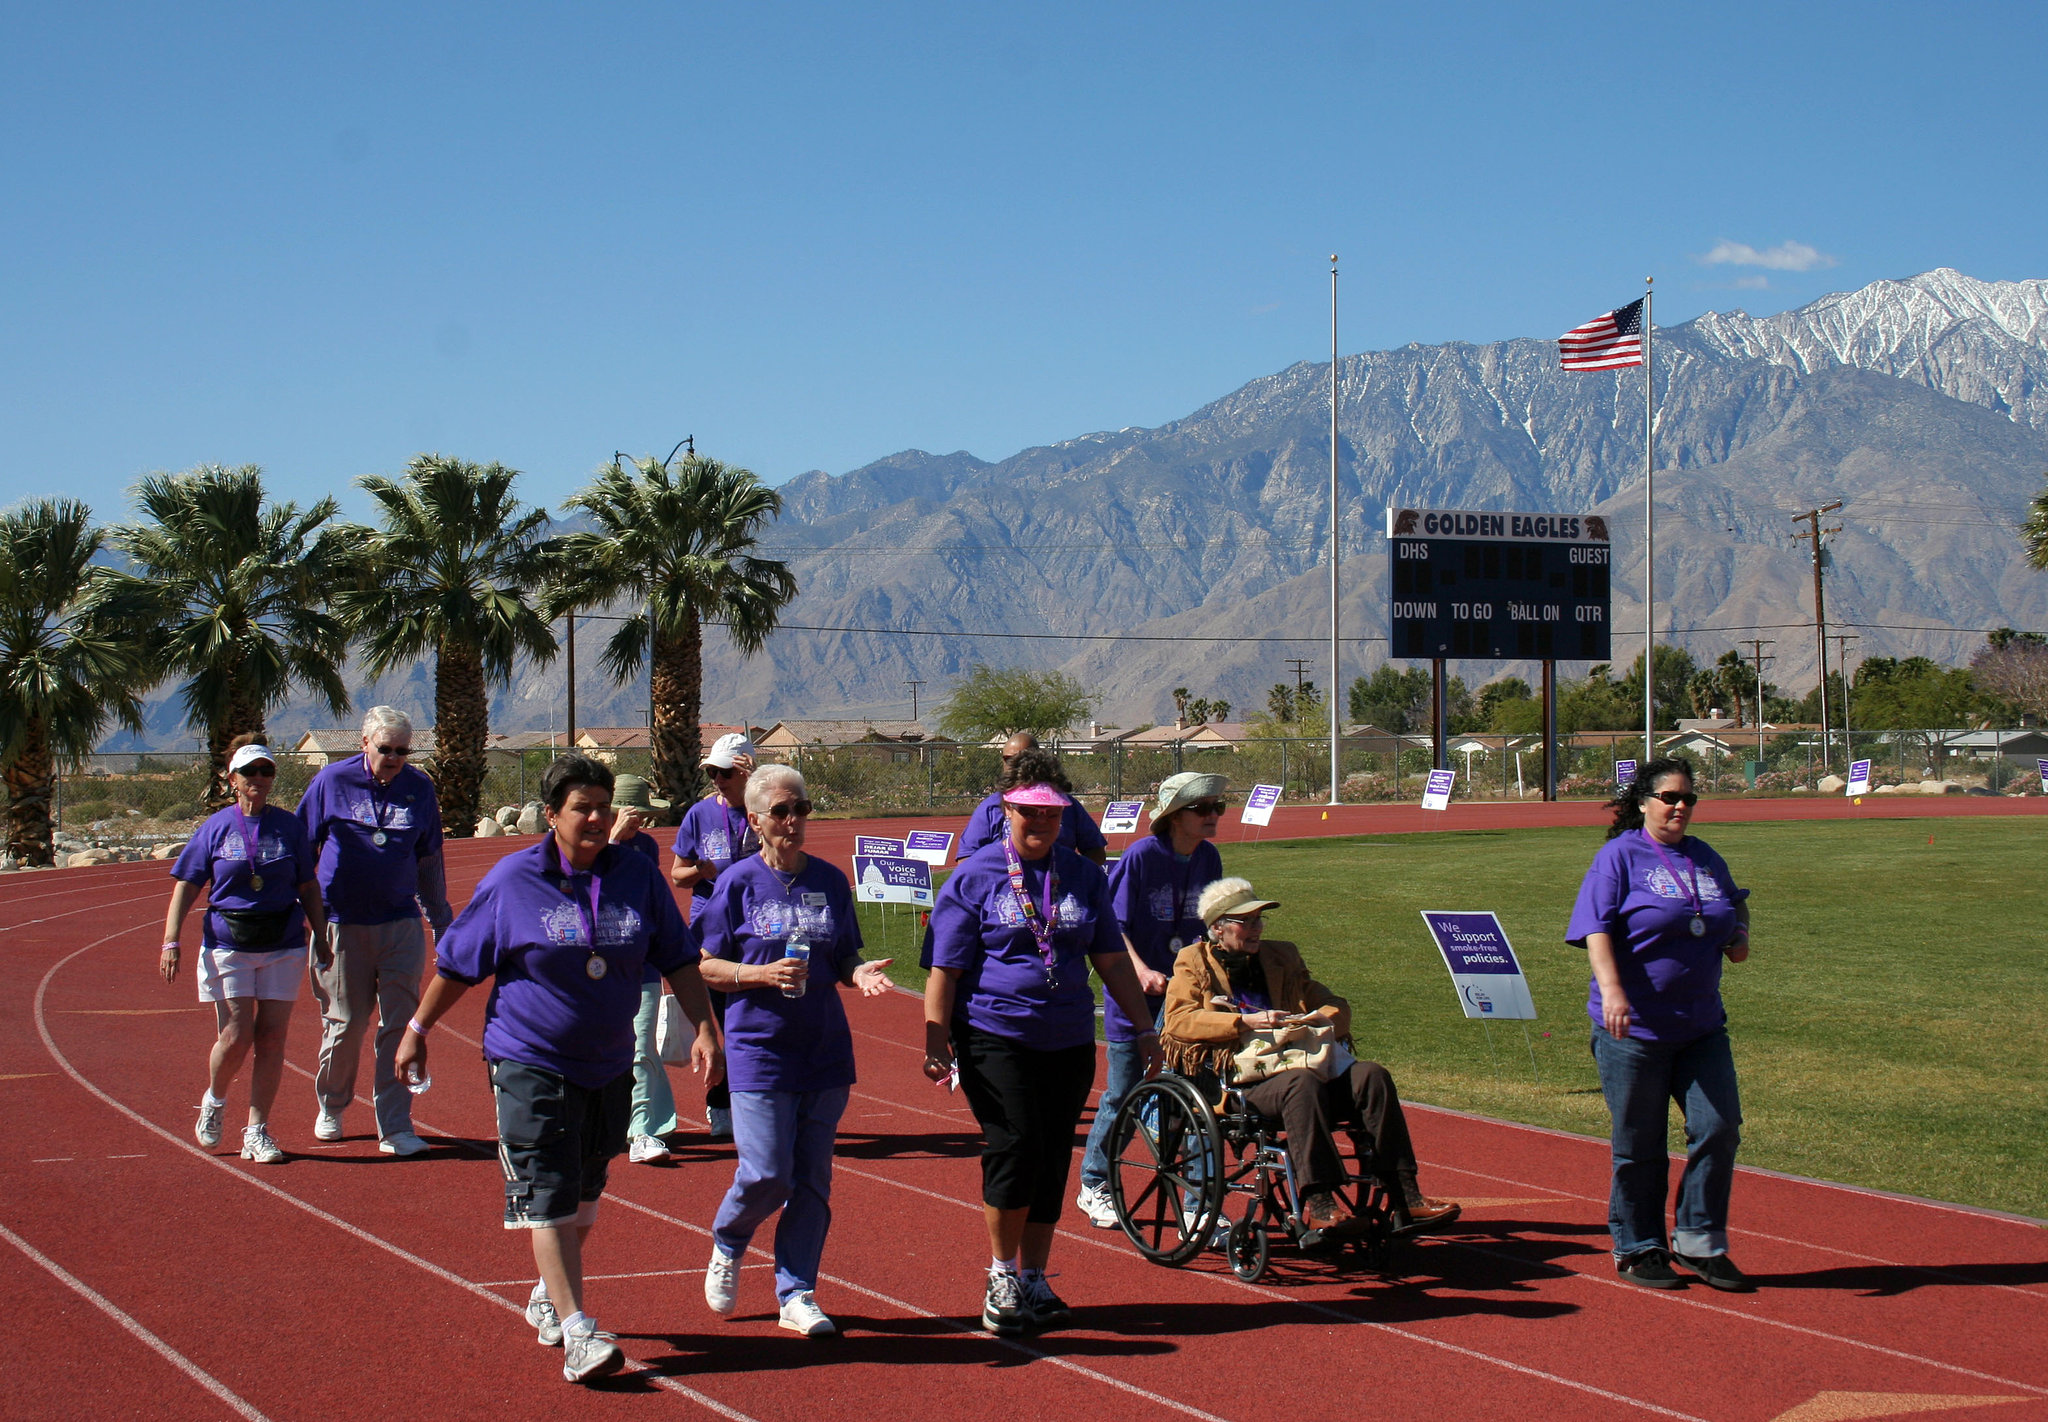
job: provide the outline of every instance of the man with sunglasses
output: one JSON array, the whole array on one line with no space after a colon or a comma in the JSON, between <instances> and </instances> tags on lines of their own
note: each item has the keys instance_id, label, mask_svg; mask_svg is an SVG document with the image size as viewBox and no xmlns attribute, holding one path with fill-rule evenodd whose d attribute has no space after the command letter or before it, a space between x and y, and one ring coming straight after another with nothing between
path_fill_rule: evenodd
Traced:
<instances>
[{"instance_id":1,"label":"man with sunglasses","mask_svg":"<svg viewBox=\"0 0 2048 1422\"><path fill-rule=\"evenodd\" d=\"M380 1152L406 1158L428 1149L411 1127L411 1093L395 1072L395 1055L417 1004L427 949L421 910L438 935L452 921L442 856L442 826L435 788L428 775L411 765L413 725L407 714L387 705L370 709L362 726L362 755L326 766L315 775L296 811L318 860L317 878L328 921L327 936L312 947L312 988L324 1021L315 1089L319 1105L314 1132L319 1141L343 1139L343 1112L353 1099L362 1039L376 1013L374 1100Z\"/></svg>"},{"instance_id":2,"label":"man with sunglasses","mask_svg":"<svg viewBox=\"0 0 2048 1422\"><path fill-rule=\"evenodd\" d=\"M1002 784L975 807L961 835L957 849L957 860L962 862L979 849L999 841L1009 833L1003 803L1004 792L1016 785L1015 768L1022 754L1040 749L1036 736L1029 731L1019 731L1005 743L1001 755L1004 772ZM1062 783L1060 788L1070 796L1062 815L1058 844L1102 865L1107 861L1107 842L1091 814L1072 795L1071 786Z\"/></svg>"},{"instance_id":3,"label":"man with sunglasses","mask_svg":"<svg viewBox=\"0 0 2048 1422\"><path fill-rule=\"evenodd\" d=\"M749 826L744 796L755 761L755 749L745 734L728 733L716 739L699 764L712 777L713 789L684 813L673 842L674 862L669 875L673 886L690 891L692 922L711 895L718 876L733 863L759 851L760 841ZM714 1141L732 1138L729 1084L722 1078L705 1093L710 1136ZM713 989L709 995L722 1033L727 994ZM650 1148L636 1140L630 1156L635 1162L656 1159Z\"/></svg>"}]
</instances>

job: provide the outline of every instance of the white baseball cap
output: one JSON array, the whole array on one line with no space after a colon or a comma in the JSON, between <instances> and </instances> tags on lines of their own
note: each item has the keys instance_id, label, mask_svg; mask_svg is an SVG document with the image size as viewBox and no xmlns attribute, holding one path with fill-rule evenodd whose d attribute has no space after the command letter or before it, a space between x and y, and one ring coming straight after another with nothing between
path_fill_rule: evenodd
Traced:
<instances>
[{"instance_id":1,"label":"white baseball cap","mask_svg":"<svg viewBox=\"0 0 2048 1422\"><path fill-rule=\"evenodd\" d=\"M738 733L729 733L718 738L700 761L700 767L715 767L721 769L731 769L740 756L754 757L755 748L745 735Z\"/></svg>"},{"instance_id":2,"label":"white baseball cap","mask_svg":"<svg viewBox=\"0 0 2048 1422\"><path fill-rule=\"evenodd\" d=\"M240 772L247 765L257 762L268 762L274 769L277 763L275 757L267 746L258 743L243 746L233 753L228 768L230 773Z\"/></svg>"}]
</instances>

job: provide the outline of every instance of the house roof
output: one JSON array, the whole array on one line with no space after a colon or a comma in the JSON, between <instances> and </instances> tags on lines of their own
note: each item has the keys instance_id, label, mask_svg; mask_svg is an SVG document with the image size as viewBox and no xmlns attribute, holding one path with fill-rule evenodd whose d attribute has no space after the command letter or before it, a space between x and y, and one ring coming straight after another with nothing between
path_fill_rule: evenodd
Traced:
<instances>
[{"instance_id":1,"label":"house roof","mask_svg":"<svg viewBox=\"0 0 2048 1422\"><path fill-rule=\"evenodd\" d=\"M941 739L930 735L919 722L903 720L884 721L807 719L778 721L755 740L759 745L815 744L850 744L865 741L921 742Z\"/></svg>"},{"instance_id":2,"label":"house roof","mask_svg":"<svg viewBox=\"0 0 2048 1422\"><path fill-rule=\"evenodd\" d=\"M523 731L503 734L494 734L487 739L487 749L493 751L516 752L534 749L556 748L564 745L564 733L560 731Z\"/></svg>"},{"instance_id":3,"label":"house roof","mask_svg":"<svg viewBox=\"0 0 2048 1422\"><path fill-rule=\"evenodd\" d=\"M307 731L288 748L291 753L302 754L318 752L332 756L357 753L362 745L362 731L358 728L316 728ZM418 755L432 755L435 747L434 729L414 727L411 745Z\"/></svg>"}]
</instances>

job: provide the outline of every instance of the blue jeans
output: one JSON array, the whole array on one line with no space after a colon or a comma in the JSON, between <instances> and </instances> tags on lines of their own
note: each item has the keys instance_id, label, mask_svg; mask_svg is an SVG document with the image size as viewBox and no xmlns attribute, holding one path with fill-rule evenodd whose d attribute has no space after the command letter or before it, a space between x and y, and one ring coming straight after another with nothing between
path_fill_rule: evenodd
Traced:
<instances>
[{"instance_id":1,"label":"blue jeans","mask_svg":"<svg viewBox=\"0 0 2048 1422\"><path fill-rule=\"evenodd\" d=\"M1671 1247L1680 1254L1697 1257L1727 1253L1726 1229L1741 1119L1736 1073L1726 1028L1681 1045L1615 1038L1598 1025L1592 1028L1592 1047L1612 1121L1613 1170L1610 1197L1610 1227L1616 1259L1665 1244L1664 1205L1668 1179L1667 1131L1670 1102L1677 1101L1683 1113L1688 1153L1679 1188Z\"/></svg>"},{"instance_id":2,"label":"blue jeans","mask_svg":"<svg viewBox=\"0 0 2048 1422\"><path fill-rule=\"evenodd\" d=\"M640 1006L634 1022L635 1042L631 1118L629 1128L629 1139L647 1135L664 1137L678 1128L674 1098L664 1063L659 1059L656 1042L656 1023L663 994L662 981L642 984Z\"/></svg>"},{"instance_id":3,"label":"blue jeans","mask_svg":"<svg viewBox=\"0 0 2048 1422\"><path fill-rule=\"evenodd\" d=\"M1086 1143L1081 1171L1084 1188L1105 1185L1109 1174L1108 1143L1115 1115L1124 1098L1142 1079L1142 1055L1137 1040L1108 1043L1108 1072Z\"/></svg>"},{"instance_id":4,"label":"blue jeans","mask_svg":"<svg viewBox=\"0 0 2048 1422\"><path fill-rule=\"evenodd\" d=\"M848 1086L811 1092L731 1091L731 1107L738 1166L734 1181L718 1209L712 1232L718 1248L729 1257L741 1256L759 1225L779 1208L782 1213L775 1232L776 1288L779 1302L814 1287L832 1215L829 1202L836 1128L851 1095Z\"/></svg>"}]
</instances>

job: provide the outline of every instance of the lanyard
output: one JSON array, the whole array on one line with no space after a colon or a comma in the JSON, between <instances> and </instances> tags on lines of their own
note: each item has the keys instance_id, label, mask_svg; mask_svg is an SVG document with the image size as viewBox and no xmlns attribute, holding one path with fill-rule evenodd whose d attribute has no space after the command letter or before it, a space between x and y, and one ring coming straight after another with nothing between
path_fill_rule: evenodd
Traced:
<instances>
[{"instance_id":1,"label":"lanyard","mask_svg":"<svg viewBox=\"0 0 2048 1422\"><path fill-rule=\"evenodd\" d=\"M253 818L244 813L240 817L243 828L242 835L244 850L244 857L253 867L260 861L261 812Z\"/></svg>"},{"instance_id":2,"label":"lanyard","mask_svg":"<svg viewBox=\"0 0 2048 1422\"><path fill-rule=\"evenodd\" d=\"M1058 877L1051 853L1047 857L1044 910L1042 914L1025 886L1023 866L1012 840L1006 837L1003 841L1006 853L1006 864L1013 894L1018 902L1028 927L1039 949L1048 986L1057 987L1057 955L1053 940L1054 936L1053 912L1058 890Z\"/></svg>"},{"instance_id":3,"label":"lanyard","mask_svg":"<svg viewBox=\"0 0 2048 1422\"><path fill-rule=\"evenodd\" d=\"M386 796L382 793L385 789L372 772L370 779L370 793L373 809L373 817L378 835L382 836L387 829L386 814L388 803ZM380 837L379 844L384 841Z\"/></svg>"},{"instance_id":4,"label":"lanyard","mask_svg":"<svg viewBox=\"0 0 2048 1422\"><path fill-rule=\"evenodd\" d=\"M594 866L588 871L589 883L589 896L587 906L570 881L573 872L560 855L558 846L553 846L564 877L564 888L574 903L587 931L587 944L590 957L586 964L586 974L594 980L603 978L610 966L598 951L598 931L601 878Z\"/></svg>"},{"instance_id":5,"label":"lanyard","mask_svg":"<svg viewBox=\"0 0 2048 1422\"><path fill-rule=\"evenodd\" d=\"M1688 859L1688 864L1692 871L1690 884L1680 877L1677 867L1666 853L1664 847L1645 829L1644 836L1672 876L1675 884L1686 892L1694 914L1695 926L1692 931L1696 937L1702 932L1703 902L1698 889L1698 865Z\"/></svg>"},{"instance_id":6,"label":"lanyard","mask_svg":"<svg viewBox=\"0 0 2048 1422\"><path fill-rule=\"evenodd\" d=\"M752 831L743 811L738 836L734 835L729 805L723 794L719 792L716 796L721 814L722 825L725 830L729 862L735 862L748 854L747 839Z\"/></svg>"}]
</instances>

